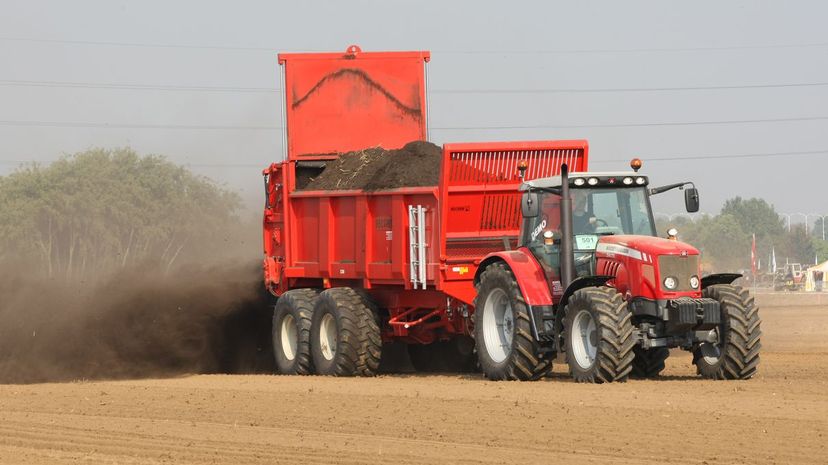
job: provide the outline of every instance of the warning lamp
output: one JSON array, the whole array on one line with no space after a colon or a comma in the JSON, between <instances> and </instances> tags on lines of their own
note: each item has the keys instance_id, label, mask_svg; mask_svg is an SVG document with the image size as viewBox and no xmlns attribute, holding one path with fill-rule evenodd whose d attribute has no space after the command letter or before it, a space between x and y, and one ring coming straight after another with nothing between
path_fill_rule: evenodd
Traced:
<instances>
[{"instance_id":1,"label":"warning lamp","mask_svg":"<svg viewBox=\"0 0 828 465\"><path fill-rule=\"evenodd\" d=\"M524 160L521 160L518 164L517 168L518 168L519 173L519 177L522 181L525 177L525 173L528 167L528 163Z\"/></svg>"},{"instance_id":2,"label":"warning lamp","mask_svg":"<svg viewBox=\"0 0 828 465\"><path fill-rule=\"evenodd\" d=\"M637 158L633 158L630 163L630 167L637 173L642 166L642 162L641 159Z\"/></svg>"},{"instance_id":3,"label":"warning lamp","mask_svg":"<svg viewBox=\"0 0 828 465\"><path fill-rule=\"evenodd\" d=\"M677 238L678 232L676 228L671 228L667 230L668 239L671 240L677 240Z\"/></svg>"},{"instance_id":4,"label":"warning lamp","mask_svg":"<svg viewBox=\"0 0 828 465\"><path fill-rule=\"evenodd\" d=\"M554 233L551 231L546 231L543 233L544 243L545 245L550 246L554 244Z\"/></svg>"},{"instance_id":5,"label":"warning lamp","mask_svg":"<svg viewBox=\"0 0 828 465\"><path fill-rule=\"evenodd\" d=\"M356 55L362 52L361 48L357 45L351 45L346 49L345 56L347 58L351 58L351 59L356 57Z\"/></svg>"}]
</instances>

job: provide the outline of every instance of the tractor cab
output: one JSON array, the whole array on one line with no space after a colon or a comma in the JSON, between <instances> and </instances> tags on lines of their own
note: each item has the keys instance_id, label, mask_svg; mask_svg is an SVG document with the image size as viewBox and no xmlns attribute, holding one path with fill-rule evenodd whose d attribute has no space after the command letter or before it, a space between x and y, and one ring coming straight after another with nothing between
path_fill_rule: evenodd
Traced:
<instances>
[{"instance_id":1,"label":"tractor cab","mask_svg":"<svg viewBox=\"0 0 828 465\"><path fill-rule=\"evenodd\" d=\"M648 178L633 172L596 172L582 173L574 172L568 178L572 201L572 231L576 276L588 276L596 273L595 251L601 238L607 236L635 235L640 236L656 236L656 231L647 189ZM524 182L520 190L526 193L524 201L538 206L537 214L531 211L524 215L521 231L520 244L527 247L544 267L553 272L560 267L561 223L561 175Z\"/></svg>"}]
</instances>

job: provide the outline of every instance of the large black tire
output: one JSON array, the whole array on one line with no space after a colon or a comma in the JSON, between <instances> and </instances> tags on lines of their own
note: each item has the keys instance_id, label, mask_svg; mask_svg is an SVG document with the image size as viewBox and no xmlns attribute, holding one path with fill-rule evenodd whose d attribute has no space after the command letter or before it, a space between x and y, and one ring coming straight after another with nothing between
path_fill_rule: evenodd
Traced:
<instances>
[{"instance_id":1,"label":"large black tire","mask_svg":"<svg viewBox=\"0 0 828 465\"><path fill-rule=\"evenodd\" d=\"M377 316L359 294L350 288L332 288L319 294L314 309L311 326L311 352L316 374L338 376L375 376L379 367L382 348L381 334Z\"/></svg>"},{"instance_id":2,"label":"large black tire","mask_svg":"<svg viewBox=\"0 0 828 465\"><path fill-rule=\"evenodd\" d=\"M492 380L536 380L546 375L552 368L552 360L541 357L539 347L532 335L529 309L512 272L502 261L488 265L483 272L476 287L477 293L474 303L475 308L474 319L475 323L474 334L479 364L486 377ZM505 316L501 326L506 329L504 334L499 334L494 323L499 307Z\"/></svg>"},{"instance_id":3,"label":"large black tire","mask_svg":"<svg viewBox=\"0 0 828 465\"><path fill-rule=\"evenodd\" d=\"M566 304L566 314L564 318L564 333L566 349L566 357L571 376L578 382L597 383L620 382L626 381L632 369L635 342L633 334L632 316L623 298L615 289L607 287L588 287L575 292ZM595 330L589 332L576 330L581 327L589 328L590 317ZM587 344L595 349L593 355L587 348Z\"/></svg>"},{"instance_id":4,"label":"large black tire","mask_svg":"<svg viewBox=\"0 0 828 465\"><path fill-rule=\"evenodd\" d=\"M474 352L474 340L466 336L458 336L448 341L440 341L425 345L413 344L408 345L408 353L412 366L419 372L442 373L467 373L475 371L477 361Z\"/></svg>"},{"instance_id":5,"label":"large black tire","mask_svg":"<svg viewBox=\"0 0 828 465\"><path fill-rule=\"evenodd\" d=\"M631 377L640 379L647 378L656 378L665 368L665 362L669 355L669 349L662 347L655 347L647 349L642 348L636 344L633 350L635 355L632 364Z\"/></svg>"},{"instance_id":6,"label":"large black tire","mask_svg":"<svg viewBox=\"0 0 828 465\"><path fill-rule=\"evenodd\" d=\"M719 327L719 344L701 343L694 348L694 362L700 375L712 379L749 379L757 372L761 342L761 321L758 309L748 291L740 286L722 284L710 286L703 290L702 295L719 301L721 311L721 323Z\"/></svg>"},{"instance_id":7,"label":"large black tire","mask_svg":"<svg viewBox=\"0 0 828 465\"><path fill-rule=\"evenodd\" d=\"M280 296L274 308L272 330L272 342L277 372L281 374L294 375L307 375L313 373L313 367L310 349L310 340L311 318L317 291L312 289L294 289L286 292Z\"/></svg>"}]
</instances>

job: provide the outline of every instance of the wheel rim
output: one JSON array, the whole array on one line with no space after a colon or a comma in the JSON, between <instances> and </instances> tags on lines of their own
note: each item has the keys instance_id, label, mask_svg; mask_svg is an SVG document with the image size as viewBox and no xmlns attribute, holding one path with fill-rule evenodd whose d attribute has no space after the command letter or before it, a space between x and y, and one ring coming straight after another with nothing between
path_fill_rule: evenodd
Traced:
<instances>
[{"instance_id":1,"label":"wheel rim","mask_svg":"<svg viewBox=\"0 0 828 465\"><path fill-rule=\"evenodd\" d=\"M298 340L296 328L296 319L291 315L286 315L282 320L280 327L280 335L282 351L286 359L290 361L295 359L298 348Z\"/></svg>"},{"instance_id":2,"label":"wheel rim","mask_svg":"<svg viewBox=\"0 0 828 465\"><path fill-rule=\"evenodd\" d=\"M483 337L487 352L491 359L497 363L503 362L510 354L514 330L514 315L509 297L503 289L494 289L489 294L483 307Z\"/></svg>"},{"instance_id":3,"label":"wheel rim","mask_svg":"<svg viewBox=\"0 0 828 465\"><path fill-rule=\"evenodd\" d=\"M321 353L326 360L332 360L336 354L337 344L337 338L336 323L334 317L328 313L323 316L320 323L320 327L319 338Z\"/></svg>"},{"instance_id":4,"label":"wheel rim","mask_svg":"<svg viewBox=\"0 0 828 465\"><path fill-rule=\"evenodd\" d=\"M582 310L575 316L570 333L570 337L573 357L577 364L584 369L589 369L594 363L597 352L597 334L595 321L588 310Z\"/></svg>"}]
</instances>

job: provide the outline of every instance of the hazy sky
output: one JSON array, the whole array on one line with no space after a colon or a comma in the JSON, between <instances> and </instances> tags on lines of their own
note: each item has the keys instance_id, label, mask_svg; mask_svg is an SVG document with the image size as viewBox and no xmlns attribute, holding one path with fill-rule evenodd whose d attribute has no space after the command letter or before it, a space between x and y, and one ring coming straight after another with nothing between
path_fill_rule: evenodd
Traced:
<instances>
[{"instance_id":1,"label":"hazy sky","mask_svg":"<svg viewBox=\"0 0 828 465\"><path fill-rule=\"evenodd\" d=\"M88 148L130 146L142 153L159 153L242 191L251 206L261 202L261 168L281 157L280 120L277 51L342 51L350 44L359 44L364 51L430 49L430 127L434 142L578 138L590 139L592 169L625 169L631 156L639 156L656 184L693 179L701 191L703 211L716 212L727 197L765 197L781 212L828 213L828 3L781 1L684 2L652 1L562 2L346 1L33 1L0 0L0 174L10 173L20 161L46 160ZM672 213L684 211L680 193L670 191L653 202L656 212Z\"/></svg>"}]
</instances>

